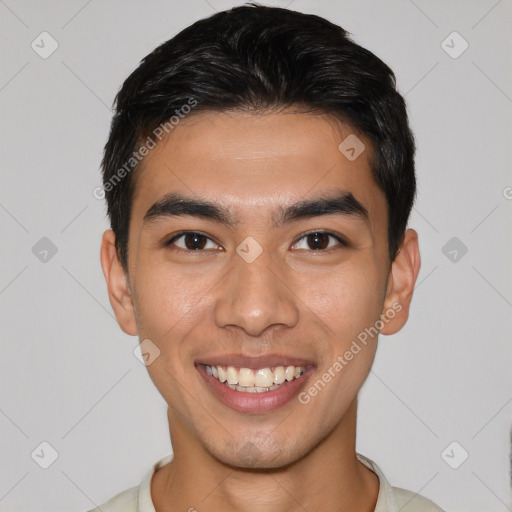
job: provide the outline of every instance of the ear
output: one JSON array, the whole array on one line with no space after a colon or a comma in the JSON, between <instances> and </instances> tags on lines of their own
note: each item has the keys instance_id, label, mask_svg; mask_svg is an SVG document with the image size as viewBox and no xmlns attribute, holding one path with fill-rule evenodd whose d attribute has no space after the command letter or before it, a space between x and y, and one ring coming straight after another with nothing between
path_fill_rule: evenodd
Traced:
<instances>
[{"instance_id":1,"label":"ear","mask_svg":"<svg viewBox=\"0 0 512 512\"><path fill-rule=\"evenodd\" d=\"M103 233L100 255L101 263L107 286L109 298L112 307L118 322L122 330L127 334L135 336L138 332L136 321L134 304L127 274L118 258L117 252L115 246L115 235L112 230L108 230Z\"/></svg>"},{"instance_id":2,"label":"ear","mask_svg":"<svg viewBox=\"0 0 512 512\"><path fill-rule=\"evenodd\" d=\"M383 320L384 325L380 332L386 335L394 334L400 330L404 326L408 319L410 305L415 285L421 264L418 241L418 235L416 231L412 229L407 229L405 233L403 242L391 266L384 306L381 316Z\"/></svg>"}]
</instances>

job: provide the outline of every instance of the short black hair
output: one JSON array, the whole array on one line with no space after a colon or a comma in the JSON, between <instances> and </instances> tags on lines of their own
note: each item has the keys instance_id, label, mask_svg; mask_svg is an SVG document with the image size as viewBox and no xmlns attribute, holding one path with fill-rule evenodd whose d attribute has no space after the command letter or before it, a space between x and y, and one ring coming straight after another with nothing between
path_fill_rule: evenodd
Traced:
<instances>
[{"instance_id":1,"label":"short black hair","mask_svg":"<svg viewBox=\"0 0 512 512\"><path fill-rule=\"evenodd\" d=\"M124 268L128 271L128 235L132 200L139 163L148 150L156 145L155 138L171 131L176 122L193 109L191 115L206 110L263 112L291 107L300 111L332 115L369 139L372 146L372 177L385 196L388 208L388 245L389 262L393 261L401 245L416 193L414 161L415 143L409 125L404 98L397 92L394 72L374 54L355 43L344 29L318 16L275 7L262 6L251 3L217 13L208 18L197 21L157 48L143 59L138 67L125 81L114 101L114 115L102 162L103 184L111 226L115 234L117 254Z\"/></svg>"}]
</instances>

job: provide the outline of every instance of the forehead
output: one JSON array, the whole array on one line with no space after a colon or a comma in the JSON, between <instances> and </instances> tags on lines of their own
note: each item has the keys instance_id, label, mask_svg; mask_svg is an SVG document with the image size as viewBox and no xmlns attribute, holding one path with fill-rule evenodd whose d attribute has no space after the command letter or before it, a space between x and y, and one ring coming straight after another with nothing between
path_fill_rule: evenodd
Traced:
<instances>
[{"instance_id":1,"label":"forehead","mask_svg":"<svg viewBox=\"0 0 512 512\"><path fill-rule=\"evenodd\" d=\"M371 221L386 219L386 205L384 195L374 182L371 172L372 149L369 141L350 127L327 115L305 114L288 111L278 113L202 112L193 114L179 122L167 138L162 141L146 156L138 172L132 206L132 220L142 219L147 211L157 200L170 192L178 192L188 196L220 202L231 210L241 219L263 213L263 209L275 210L279 206L338 190L350 192L368 210ZM355 158L351 147L361 154ZM343 141L352 142L346 148Z\"/></svg>"}]
</instances>

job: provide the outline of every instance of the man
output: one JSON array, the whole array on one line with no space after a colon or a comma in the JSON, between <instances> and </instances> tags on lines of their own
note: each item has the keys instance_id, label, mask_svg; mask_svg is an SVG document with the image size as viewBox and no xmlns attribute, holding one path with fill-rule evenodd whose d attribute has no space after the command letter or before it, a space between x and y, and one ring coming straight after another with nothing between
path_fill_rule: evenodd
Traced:
<instances>
[{"instance_id":1,"label":"man","mask_svg":"<svg viewBox=\"0 0 512 512\"><path fill-rule=\"evenodd\" d=\"M173 454L155 463L140 486L122 492L101 507L101 511L319 511L440 511L430 500L390 485L376 464L355 451L357 396L373 364L379 333L394 334L405 325L420 264L417 233L406 226L415 195L414 142L402 97L396 92L393 72L374 55L351 41L344 30L317 16L251 4L222 12L190 26L147 56L124 84L116 99L116 110L103 161L103 179L112 230L105 231L100 254L110 301L123 332L139 337L149 375L167 403Z\"/></svg>"}]
</instances>

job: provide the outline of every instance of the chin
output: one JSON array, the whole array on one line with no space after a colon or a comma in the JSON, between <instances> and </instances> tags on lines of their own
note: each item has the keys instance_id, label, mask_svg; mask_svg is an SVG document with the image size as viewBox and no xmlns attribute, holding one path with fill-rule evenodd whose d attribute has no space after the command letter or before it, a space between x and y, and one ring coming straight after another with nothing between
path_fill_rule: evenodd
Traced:
<instances>
[{"instance_id":1,"label":"chin","mask_svg":"<svg viewBox=\"0 0 512 512\"><path fill-rule=\"evenodd\" d=\"M210 450L215 457L224 464L231 467L241 469L267 470L272 469L283 468L292 464L301 458L301 453L296 448L292 450L282 439L275 439L268 435L259 439L254 437L243 439L233 439L227 443L219 450ZM307 449L303 449L305 454Z\"/></svg>"}]
</instances>

